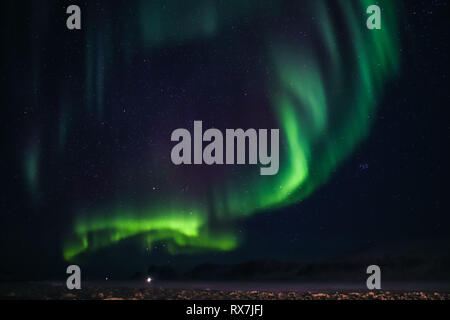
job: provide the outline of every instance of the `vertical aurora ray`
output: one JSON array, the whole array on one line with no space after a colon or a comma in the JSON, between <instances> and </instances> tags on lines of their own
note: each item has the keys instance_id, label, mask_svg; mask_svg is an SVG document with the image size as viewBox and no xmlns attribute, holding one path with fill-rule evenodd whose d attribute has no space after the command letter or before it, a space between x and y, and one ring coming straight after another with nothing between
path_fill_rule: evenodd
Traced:
<instances>
[{"instance_id":1,"label":"vertical aurora ray","mask_svg":"<svg viewBox=\"0 0 450 320\"><path fill-rule=\"evenodd\" d=\"M29 192L32 197L37 197L39 190L39 176L40 154L40 150L38 142L34 141L28 146L25 152L24 159L24 175L26 184Z\"/></svg>"},{"instance_id":2,"label":"vertical aurora ray","mask_svg":"<svg viewBox=\"0 0 450 320\"><path fill-rule=\"evenodd\" d=\"M86 48L85 51L86 68L85 73L85 98L88 111L95 113L100 120L104 115L106 83L108 66L108 62L111 58L113 50L110 37L112 32L107 13L94 15L90 18L100 21L95 27L87 29L86 34L87 32L85 43Z\"/></svg>"},{"instance_id":3,"label":"vertical aurora ray","mask_svg":"<svg viewBox=\"0 0 450 320\"><path fill-rule=\"evenodd\" d=\"M307 40L301 45L284 37L267 36L269 45L267 49L276 76L267 80L268 94L280 128L280 172L275 176L262 176L242 170L242 174L219 182L211 189L212 206L204 206L208 201L208 196L183 196L169 192L159 199L152 199L147 206L116 207L111 205L97 211L81 212L74 220L74 236L66 240L63 253L66 260L75 259L80 254L109 246L125 239L134 239L145 248L158 241L166 242L169 253L192 252L210 250L232 250L239 244L240 238L233 232L232 223L264 210L271 210L295 203L307 197L329 179L339 165L368 134L384 87L389 79L398 72L399 63L395 11L392 1L379 1L383 11L382 30L366 30L365 25L365 8L371 4L369 0L352 1L341 0L336 6L339 15L345 18L341 21L327 11L327 2L315 2L310 11L321 20L315 26L318 39ZM201 27L181 28L185 34L169 29L165 22L157 22L164 17L164 13L155 13L158 19L146 20L141 17L140 24L142 35L148 46L159 47L170 41L178 42L196 37L213 36L223 21L219 12L207 0L200 16ZM348 43L338 41L337 30L344 33L349 39ZM318 52L326 58L318 59ZM149 9L143 8L144 17Z\"/></svg>"}]
</instances>

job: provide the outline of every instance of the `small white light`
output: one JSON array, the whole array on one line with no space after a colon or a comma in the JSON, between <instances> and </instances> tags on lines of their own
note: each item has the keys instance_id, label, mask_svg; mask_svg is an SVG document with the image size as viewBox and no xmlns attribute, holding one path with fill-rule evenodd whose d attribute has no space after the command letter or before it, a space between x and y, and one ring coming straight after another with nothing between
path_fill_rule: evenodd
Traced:
<instances>
[{"instance_id":1,"label":"small white light","mask_svg":"<svg viewBox=\"0 0 450 320\"><path fill-rule=\"evenodd\" d=\"M146 282L149 283L152 281L151 277L147 277Z\"/></svg>"}]
</instances>

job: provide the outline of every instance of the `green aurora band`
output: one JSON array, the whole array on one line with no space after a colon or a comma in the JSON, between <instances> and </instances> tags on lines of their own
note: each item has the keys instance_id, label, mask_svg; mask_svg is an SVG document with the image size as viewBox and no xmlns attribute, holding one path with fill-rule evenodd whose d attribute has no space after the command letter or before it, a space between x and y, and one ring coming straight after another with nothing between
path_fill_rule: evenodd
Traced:
<instances>
[{"instance_id":1,"label":"green aurora band","mask_svg":"<svg viewBox=\"0 0 450 320\"><path fill-rule=\"evenodd\" d=\"M379 1L382 8L382 30L368 30L365 26L365 8L372 4L370 0L352 1L343 0L338 2L339 11L344 17L346 31L349 39L345 46L339 42L334 33L338 23L326 8L327 4L322 1L314 1L311 10L317 20L317 39L307 47L289 44L286 40L271 37L270 58L276 71L276 77L267 81L268 93L280 127L281 141L280 171L277 176L264 177L251 173L246 174L244 190L242 177L231 177L213 188L214 221L223 227L211 227L211 207L204 205L206 199L181 199L177 195L166 194L159 199L141 207L131 206L118 206L80 213L74 222L73 236L65 240L63 255L66 260L75 260L82 255L114 244L125 239L135 239L145 248L156 242L165 242L169 253L187 253L214 250L226 251L236 249L241 238L233 232L233 223L264 210L272 210L301 201L326 182L339 165L368 134L375 115L376 106L387 80L398 72L399 64L395 9L392 1ZM212 1L201 1L205 6L195 13L201 15L204 25L185 29L176 40L181 41L202 37L213 37L223 22ZM144 9L140 12L151 12L152 19L141 18L143 34L149 47L159 47L165 44L166 29L164 15L158 16L156 8ZM32 158L27 167L30 184L36 184ZM88 71L88 83L97 82L97 90L103 90L102 77L96 81L90 80ZM316 50L322 50L326 58L326 62L318 60ZM252 8L244 0L244 13ZM146 21L153 21L151 26L146 26Z\"/></svg>"}]
</instances>

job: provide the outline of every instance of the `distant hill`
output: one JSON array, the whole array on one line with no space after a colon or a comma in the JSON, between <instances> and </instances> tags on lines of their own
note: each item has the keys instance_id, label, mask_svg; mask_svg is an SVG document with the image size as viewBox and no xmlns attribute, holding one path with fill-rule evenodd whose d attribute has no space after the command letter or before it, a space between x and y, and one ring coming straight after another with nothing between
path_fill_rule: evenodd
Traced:
<instances>
[{"instance_id":1,"label":"distant hill","mask_svg":"<svg viewBox=\"0 0 450 320\"><path fill-rule=\"evenodd\" d=\"M381 267L383 281L441 281L450 282L450 255L434 254L430 251L428 254L388 255L356 256L337 258L325 261L307 262L284 261L271 259L263 260L254 260L236 264L228 264L206 263L200 264L187 271L176 270L169 266L151 266L147 273L156 279L169 280L204 280L227 281L235 280L240 281L275 281L282 280L315 281L327 281L362 282L367 278L366 267L374 264Z\"/></svg>"}]
</instances>

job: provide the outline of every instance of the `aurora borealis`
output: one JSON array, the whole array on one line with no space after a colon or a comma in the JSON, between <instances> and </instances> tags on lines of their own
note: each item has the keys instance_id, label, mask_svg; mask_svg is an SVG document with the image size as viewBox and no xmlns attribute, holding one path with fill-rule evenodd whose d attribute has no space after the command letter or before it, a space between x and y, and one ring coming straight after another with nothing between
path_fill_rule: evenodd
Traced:
<instances>
[{"instance_id":1,"label":"aurora borealis","mask_svg":"<svg viewBox=\"0 0 450 320\"><path fill-rule=\"evenodd\" d=\"M260 211L288 205L306 197L328 179L331 172L368 133L378 97L389 77L395 74L397 69L395 17L388 14L384 17L384 29L371 33L358 27L364 20L364 16L357 16L370 2L356 3L341 2L337 8L347 16L344 26L355 43L347 59L341 58L339 44L333 32L334 24L323 3L311 6L312 15L320 16L321 24L315 27L327 54L326 68L331 68L326 80L321 68L311 52L313 44L308 41L298 45L287 45L275 37L269 41L276 44L270 50L267 63L274 65L275 77L266 85L277 121L284 135L284 158L279 175L273 179L250 176L246 168L239 172L247 181L245 188L234 178L227 177L212 186L212 208L206 208L201 204L207 201L204 195L184 196L163 192L166 200L153 199L139 208L133 206L124 208L106 207L79 216L75 222L75 237L64 247L64 257L69 260L85 250L93 250L113 244L125 238L136 237L148 248L154 241L167 241L169 253L194 249L231 250L237 246L239 240L230 226L221 234L210 226L210 209L214 211L218 220L225 223L251 215ZM148 12L148 16L141 17L145 45L164 47L166 39L183 42L198 38L211 37L220 24L221 10L210 1L205 1L192 13L202 26L191 26L186 19L182 4L168 2L181 26L180 30L173 30L162 21L169 21L161 2L150 8L140 8L141 15ZM103 106L103 71L97 71L97 104ZM350 80L339 68L344 65L356 72ZM101 47L95 62L102 68L105 48ZM243 6L230 13L230 17L239 16L247 8ZM393 12L392 4L385 4L386 12ZM239 109L246 106L232 106ZM87 87L91 83L88 76ZM150 26L145 21L152 21Z\"/></svg>"},{"instance_id":2,"label":"aurora borealis","mask_svg":"<svg viewBox=\"0 0 450 320\"><path fill-rule=\"evenodd\" d=\"M314 197L320 197L322 221L344 214L331 204L334 200L329 188L342 179L337 189L343 189L372 170L381 151L362 151L374 132L408 132L399 125L386 125L385 116L400 98L391 103L392 89L409 69L403 58L409 44L404 33L409 25L405 16L411 12L402 1L375 1L382 9L382 30L368 30L366 9L373 0L265 1L242 0L138 1L90 1L80 4L82 12L82 31L65 30L66 12L50 2L22 5L9 1L2 6L10 13L3 18L3 41L10 49L3 52L4 60L11 62L5 73L9 88L5 98L11 101L2 118L9 156L3 163L12 189L4 193L8 216L26 215L32 237L38 243L56 242L50 255L65 262L88 263L98 260L103 251L116 257L122 255L120 244L130 244L151 260L154 248L160 248L174 259L190 256L214 257L239 251L252 252L254 244L249 238L259 234L274 242L267 250L273 252L290 242L282 239L282 230L269 234L270 227L245 227L289 215L284 223L300 230L292 239L301 239L308 227L303 219L310 219ZM204 165L176 166L170 161L171 132L177 128L191 128L194 121L203 121L205 128L280 128L280 159L278 175L263 177L253 165L212 166ZM386 199L384 210L389 217L401 210ZM19 222L4 234L13 237L22 226ZM346 166L355 161L360 164L355 175ZM402 108L414 107L414 101L407 101ZM391 182L379 182L376 186L395 185ZM367 213L357 212L357 222ZM414 158L402 155L399 159Z\"/></svg>"}]
</instances>

